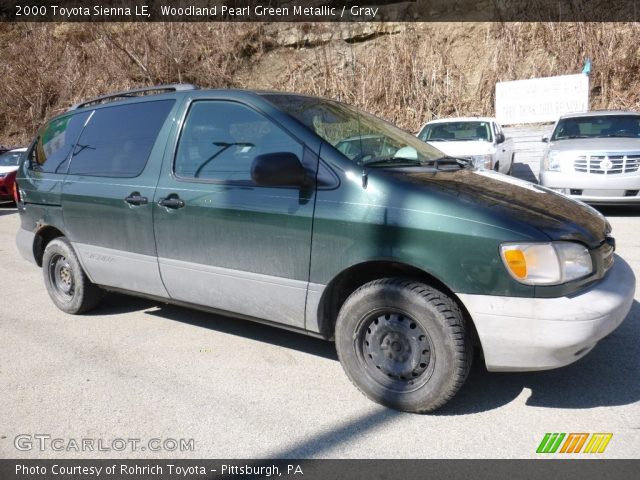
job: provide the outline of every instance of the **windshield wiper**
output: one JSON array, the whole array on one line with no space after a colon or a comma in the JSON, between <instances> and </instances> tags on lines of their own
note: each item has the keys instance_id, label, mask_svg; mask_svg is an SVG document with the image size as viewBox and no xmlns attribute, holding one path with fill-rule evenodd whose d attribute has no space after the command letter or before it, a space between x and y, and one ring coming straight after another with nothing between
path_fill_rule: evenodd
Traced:
<instances>
[{"instance_id":1,"label":"windshield wiper","mask_svg":"<svg viewBox=\"0 0 640 480\"><path fill-rule=\"evenodd\" d=\"M455 165L462 168L466 168L473 165L472 161L467 159L449 156L445 156L437 159L425 161L420 161L416 159L400 157L385 157L377 158L362 164L363 167L390 166L388 167L407 166L433 166L436 170L441 170L440 166L447 165Z\"/></svg>"},{"instance_id":2,"label":"windshield wiper","mask_svg":"<svg viewBox=\"0 0 640 480\"><path fill-rule=\"evenodd\" d=\"M420 160L415 159L400 157L379 157L366 162L362 162L362 166L367 167L388 165L392 166L405 165L424 165Z\"/></svg>"},{"instance_id":3,"label":"windshield wiper","mask_svg":"<svg viewBox=\"0 0 640 480\"><path fill-rule=\"evenodd\" d=\"M599 137L601 138L638 138L638 135L628 134L624 134L611 133L613 134L609 134L602 136Z\"/></svg>"},{"instance_id":4,"label":"windshield wiper","mask_svg":"<svg viewBox=\"0 0 640 480\"><path fill-rule=\"evenodd\" d=\"M473 165L472 160L464 158L450 156L446 156L435 160L431 162L438 168L438 165L443 164L447 165L451 165L455 164L463 168L472 167Z\"/></svg>"}]
</instances>

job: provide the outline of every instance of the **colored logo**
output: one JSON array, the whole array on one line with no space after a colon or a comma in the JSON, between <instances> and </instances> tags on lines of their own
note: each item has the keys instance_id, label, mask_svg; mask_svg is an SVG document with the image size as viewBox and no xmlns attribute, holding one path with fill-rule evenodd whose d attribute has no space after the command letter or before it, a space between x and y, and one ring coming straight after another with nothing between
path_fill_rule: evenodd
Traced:
<instances>
[{"instance_id":1,"label":"colored logo","mask_svg":"<svg viewBox=\"0 0 640 480\"><path fill-rule=\"evenodd\" d=\"M604 452L614 433L571 433L567 434L563 433L546 433L538 447L536 453L542 454L567 453L586 453L595 454Z\"/></svg>"}]
</instances>

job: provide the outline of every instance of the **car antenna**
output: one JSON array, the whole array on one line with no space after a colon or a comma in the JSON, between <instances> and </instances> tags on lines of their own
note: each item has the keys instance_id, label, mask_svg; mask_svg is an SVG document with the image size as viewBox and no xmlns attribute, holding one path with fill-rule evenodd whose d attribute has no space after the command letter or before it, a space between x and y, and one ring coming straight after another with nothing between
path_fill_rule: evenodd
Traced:
<instances>
[{"instance_id":1,"label":"car antenna","mask_svg":"<svg viewBox=\"0 0 640 480\"><path fill-rule=\"evenodd\" d=\"M351 57L352 73L352 79L354 86L354 91L358 91L355 87L356 72L355 57L353 45L353 41L349 41ZM358 127L358 137L360 149L361 156L363 152L362 137L361 124L359 107L357 103L355 105L357 117ZM362 166L361 178L362 184L362 188L367 190L368 182L368 174L366 165L363 161ZM352 38L352 24L353 23L349 22L349 37Z\"/></svg>"}]
</instances>

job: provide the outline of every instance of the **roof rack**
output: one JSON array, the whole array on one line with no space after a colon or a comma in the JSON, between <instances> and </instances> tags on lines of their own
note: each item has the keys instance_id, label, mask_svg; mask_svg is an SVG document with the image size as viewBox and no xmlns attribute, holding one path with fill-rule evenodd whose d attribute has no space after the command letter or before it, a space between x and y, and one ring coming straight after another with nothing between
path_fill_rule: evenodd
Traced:
<instances>
[{"instance_id":1,"label":"roof rack","mask_svg":"<svg viewBox=\"0 0 640 480\"><path fill-rule=\"evenodd\" d=\"M93 98L76 104L69 108L68 111L76 110L84 107L106 103L120 99L125 98L147 95L148 94L157 94L181 91L196 90L200 88L192 84L171 84L167 85L160 85L129 90L115 93Z\"/></svg>"}]
</instances>

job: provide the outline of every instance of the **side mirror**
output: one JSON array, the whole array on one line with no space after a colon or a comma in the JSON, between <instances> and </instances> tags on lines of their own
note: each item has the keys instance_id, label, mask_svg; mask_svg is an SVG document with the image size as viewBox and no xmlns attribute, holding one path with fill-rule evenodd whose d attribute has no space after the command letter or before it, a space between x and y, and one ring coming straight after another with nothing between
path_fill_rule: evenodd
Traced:
<instances>
[{"instance_id":1,"label":"side mirror","mask_svg":"<svg viewBox=\"0 0 640 480\"><path fill-rule=\"evenodd\" d=\"M549 143L549 137L548 135L544 135L541 140L544 143Z\"/></svg>"},{"instance_id":2,"label":"side mirror","mask_svg":"<svg viewBox=\"0 0 640 480\"><path fill-rule=\"evenodd\" d=\"M254 158L251 168L251 178L256 185L263 186L285 187L286 186L303 186L306 182L306 173L297 155L287 152L278 152L259 155Z\"/></svg>"},{"instance_id":3,"label":"side mirror","mask_svg":"<svg viewBox=\"0 0 640 480\"><path fill-rule=\"evenodd\" d=\"M504 143L506 140L506 138L504 134L502 133L498 133L496 136L496 143L499 144Z\"/></svg>"}]
</instances>

